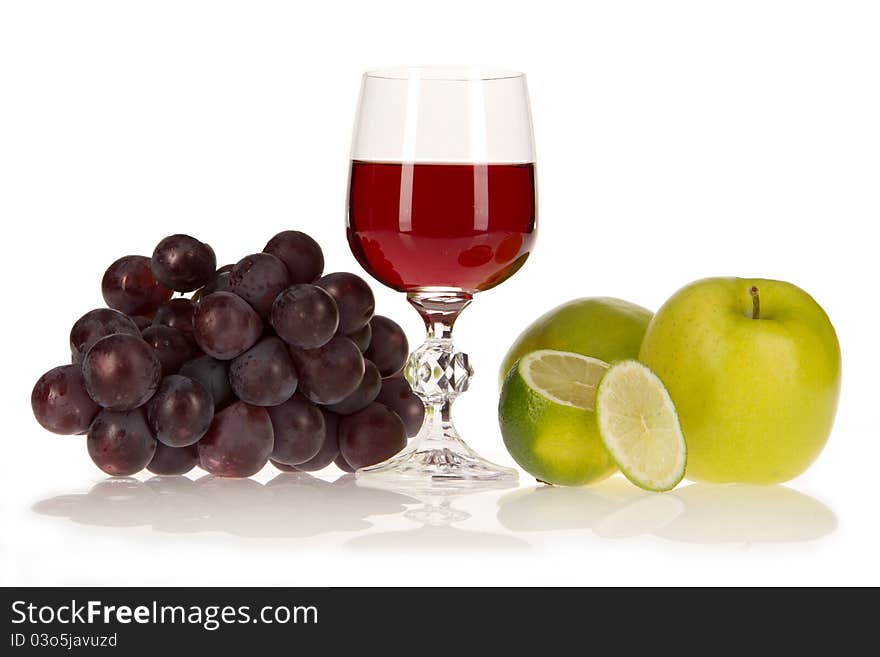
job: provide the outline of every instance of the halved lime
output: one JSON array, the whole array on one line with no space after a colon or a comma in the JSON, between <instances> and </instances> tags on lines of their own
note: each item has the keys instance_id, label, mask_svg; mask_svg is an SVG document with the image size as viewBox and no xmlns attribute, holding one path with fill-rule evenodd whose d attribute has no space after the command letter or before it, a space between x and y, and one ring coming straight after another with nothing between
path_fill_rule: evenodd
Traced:
<instances>
[{"instance_id":1,"label":"halved lime","mask_svg":"<svg viewBox=\"0 0 880 657\"><path fill-rule=\"evenodd\" d=\"M600 481L615 471L615 464L599 436L594 410L596 387L609 367L605 362L578 354L551 350L540 350L522 356L505 379L499 404L499 423L507 450L522 468L543 482L562 485L580 485Z\"/></svg>"},{"instance_id":2,"label":"halved lime","mask_svg":"<svg viewBox=\"0 0 880 657\"><path fill-rule=\"evenodd\" d=\"M658 491L671 490L680 482L685 473L687 450L674 404L661 380L647 367L636 361L620 361L612 366L599 384L596 399L596 414L600 436L618 467L630 481L647 490Z\"/></svg>"}]
</instances>

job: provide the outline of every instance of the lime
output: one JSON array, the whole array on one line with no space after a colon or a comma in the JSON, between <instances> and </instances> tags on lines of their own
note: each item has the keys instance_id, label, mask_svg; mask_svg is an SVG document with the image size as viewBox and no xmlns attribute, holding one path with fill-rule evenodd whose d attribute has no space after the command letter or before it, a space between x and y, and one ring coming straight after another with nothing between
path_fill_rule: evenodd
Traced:
<instances>
[{"instance_id":1,"label":"lime","mask_svg":"<svg viewBox=\"0 0 880 657\"><path fill-rule=\"evenodd\" d=\"M594 410L596 387L609 366L605 362L579 354L550 350L538 350L522 357L508 375L503 385L499 406L499 422L506 447L514 459L522 468L541 481L552 484L579 485L599 481L614 472L615 466L599 435Z\"/></svg>"},{"instance_id":2,"label":"lime","mask_svg":"<svg viewBox=\"0 0 880 657\"><path fill-rule=\"evenodd\" d=\"M596 396L596 416L601 439L619 468L630 481L647 490L664 491L674 488L684 476L687 450L675 407L661 380L648 368L637 361L629 360L614 364L600 382Z\"/></svg>"},{"instance_id":3,"label":"lime","mask_svg":"<svg viewBox=\"0 0 880 657\"><path fill-rule=\"evenodd\" d=\"M522 332L507 353L500 369L499 380L500 385L516 361L527 353L542 349L551 349L577 353L609 362L637 357L642 340L652 315L650 311L633 303L610 297L595 297L578 299L564 304L544 314Z\"/></svg>"}]
</instances>

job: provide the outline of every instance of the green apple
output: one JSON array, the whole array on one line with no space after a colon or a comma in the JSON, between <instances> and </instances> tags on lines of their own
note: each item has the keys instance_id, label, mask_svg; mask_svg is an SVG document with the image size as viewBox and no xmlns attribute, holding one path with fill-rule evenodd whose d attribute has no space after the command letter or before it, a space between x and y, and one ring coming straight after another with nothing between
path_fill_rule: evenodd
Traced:
<instances>
[{"instance_id":1,"label":"green apple","mask_svg":"<svg viewBox=\"0 0 880 657\"><path fill-rule=\"evenodd\" d=\"M637 357L643 336L652 316L651 311L632 303L619 299L607 297L591 297L573 300L550 310L536 320L521 333L506 355L499 372L499 385L501 385L514 364L527 353L538 350L547 349L578 353L610 363L618 360L633 359Z\"/></svg>"},{"instance_id":2,"label":"green apple","mask_svg":"<svg viewBox=\"0 0 880 657\"><path fill-rule=\"evenodd\" d=\"M655 315L645 335L638 358L661 378L676 406L688 449L687 478L709 482L779 483L801 474L821 452L830 434L837 407L841 374L841 355L836 333L826 313L808 293L790 283L763 279L709 278L690 284L671 297Z\"/></svg>"}]
</instances>

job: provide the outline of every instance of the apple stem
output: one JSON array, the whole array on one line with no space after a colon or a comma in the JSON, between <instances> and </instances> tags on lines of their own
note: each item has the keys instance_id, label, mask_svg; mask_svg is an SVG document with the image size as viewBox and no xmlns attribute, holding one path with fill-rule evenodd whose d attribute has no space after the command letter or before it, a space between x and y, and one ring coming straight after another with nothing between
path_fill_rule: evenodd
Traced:
<instances>
[{"instance_id":1,"label":"apple stem","mask_svg":"<svg viewBox=\"0 0 880 657\"><path fill-rule=\"evenodd\" d=\"M752 319L756 319L756 320L760 318L760 309L759 290L757 286L752 286L749 291L752 297Z\"/></svg>"}]
</instances>

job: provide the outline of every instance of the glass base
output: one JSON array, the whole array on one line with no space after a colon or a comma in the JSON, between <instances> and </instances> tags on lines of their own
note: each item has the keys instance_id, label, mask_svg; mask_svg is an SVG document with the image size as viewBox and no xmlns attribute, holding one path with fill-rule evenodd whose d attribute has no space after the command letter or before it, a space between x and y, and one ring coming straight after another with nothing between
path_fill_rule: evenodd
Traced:
<instances>
[{"instance_id":1,"label":"glass base","mask_svg":"<svg viewBox=\"0 0 880 657\"><path fill-rule=\"evenodd\" d=\"M460 440L438 440L434 439L421 441L417 440L403 452L382 463L358 470L356 474L359 481L364 480L381 479L397 483L431 483L442 484L446 483L456 486L470 482L477 484L484 482L517 482L518 473L513 469L495 464L481 457Z\"/></svg>"}]
</instances>

